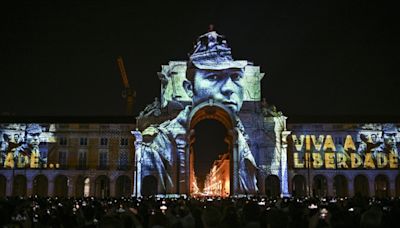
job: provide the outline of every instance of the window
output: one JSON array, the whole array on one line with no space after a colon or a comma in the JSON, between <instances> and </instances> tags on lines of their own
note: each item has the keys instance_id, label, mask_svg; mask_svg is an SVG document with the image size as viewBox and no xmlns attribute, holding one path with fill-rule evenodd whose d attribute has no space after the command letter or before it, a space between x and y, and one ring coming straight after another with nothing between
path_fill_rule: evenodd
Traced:
<instances>
[{"instance_id":1,"label":"window","mask_svg":"<svg viewBox=\"0 0 400 228\"><path fill-rule=\"evenodd\" d=\"M108 145L108 139L106 138L101 138L100 140L100 144L101 146L105 146Z\"/></svg>"},{"instance_id":2,"label":"window","mask_svg":"<svg viewBox=\"0 0 400 228\"><path fill-rule=\"evenodd\" d=\"M89 124L79 124L79 128L82 129L89 129Z\"/></svg>"},{"instance_id":3,"label":"window","mask_svg":"<svg viewBox=\"0 0 400 228\"><path fill-rule=\"evenodd\" d=\"M128 168L128 164L129 160L128 153L125 151L124 151L120 153L118 164L118 168L121 170L127 170Z\"/></svg>"},{"instance_id":4,"label":"window","mask_svg":"<svg viewBox=\"0 0 400 228\"><path fill-rule=\"evenodd\" d=\"M80 138L80 145L82 146L86 146L87 144L87 138Z\"/></svg>"},{"instance_id":5,"label":"window","mask_svg":"<svg viewBox=\"0 0 400 228\"><path fill-rule=\"evenodd\" d=\"M59 157L58 162L61 168L62 167L66 167L67 163L67 153L64 151L60 151L59 153Z\"/></svg>"},{"instance_id":6,"label":"window","mask_svg":"<svg viewBox=\"0 0 400 228\"><path fill-rule=\"evenodd\" d=\"M86 151L81 151L79 152L78 163L78 168L81 169L86 169L87 167L87 155Z\"/></svg>"},{"instance_id":7,"label":"window","mask_svg":"<svg viewBox=\"0 0 400 228\"><path fill-rule=\"evenodd\" d=\"M121 138L120 145L123 146L127 146L128 144L128 138Z\"/></svg>"},{"instance_id":8,"label":"window","mask_svg":"<svg viewBox=\"0 0 400 228\"><path fill-rule=\"evenodd\" d=\"M99 154L99 169L106 169L107 167L107 159L108 161L107 157L108 159L107 152L105 151L101 151Z\"/></svg>"},{"instance_id":9,"label":"window","mask_svg":"<svg viewBox=\"0 0 400 228\"><path fill-rule=\"evenodd\" d=\"M63 145L63 146L67 145L67 138L63 137L59 138L59 145Z\"/></svg>"}]
</instances>

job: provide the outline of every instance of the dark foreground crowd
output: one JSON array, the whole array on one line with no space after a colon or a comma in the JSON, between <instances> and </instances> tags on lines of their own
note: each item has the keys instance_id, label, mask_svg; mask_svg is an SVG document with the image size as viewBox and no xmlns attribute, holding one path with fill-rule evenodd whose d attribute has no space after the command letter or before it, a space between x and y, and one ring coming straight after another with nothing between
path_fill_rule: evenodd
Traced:
<instances>
[{"instance_id":1,"label":"dark foreground crowd","mask_svg":"<svg viewBox=\"0 0 400 228\"><path fill-rule=\"evenodd\" d=\"M73 198L65 199L55 197L51 198L29 197L5 198L0 201L0 227L115 227L119 228L132 227L191 227L195 228L208 227L267 227L271 228L286 227L335 227L400 227L400 199L396 198L381 199L357 197L350 198L280 198L276 199L257 197L219 198L164 198L160 197L138 198L118 198L98 199L93 197L77 199Z\"/></svg>"}]
</instances>

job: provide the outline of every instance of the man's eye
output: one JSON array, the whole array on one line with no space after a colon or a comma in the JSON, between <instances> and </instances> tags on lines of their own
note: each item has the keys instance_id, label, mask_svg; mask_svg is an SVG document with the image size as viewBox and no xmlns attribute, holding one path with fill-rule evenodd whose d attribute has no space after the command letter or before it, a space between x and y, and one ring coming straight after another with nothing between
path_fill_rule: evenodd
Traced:
<instances>
[{"instance_id":1,"label":"man's eye","mask_svg":"<svg viewBox=\"0 0 400 228\"><path fill-rule=\"evenodd\" d=\"M233 81L237 81L241 79L243 77L241 75L237 74L233 74L230 76Z\"/></svg>"},{"instance_id":2,"label":"man's eye","mask_svg":"<svg viewBox=\"0 0 400 228\"><path fill-rule=\"evenodd\" d=\"M215 81L219 78L218 77L217 75L211 75L207 77L208 80Z\"/></svg>"}]
</instances>

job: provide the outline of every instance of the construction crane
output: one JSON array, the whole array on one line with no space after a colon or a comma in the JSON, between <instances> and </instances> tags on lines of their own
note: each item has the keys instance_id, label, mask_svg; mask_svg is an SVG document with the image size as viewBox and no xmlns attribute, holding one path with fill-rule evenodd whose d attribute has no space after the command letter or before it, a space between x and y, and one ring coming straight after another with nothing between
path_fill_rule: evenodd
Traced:
<instances>
[{"instance_id":1,"label":"construction crane","mask_svg":"<svg viewBox=\"0 0 400 228\"><path fill-rule=\"evenodd\" d=\"M122 57L120 55L117 59L117 61L124 88L122 91L122 96L125 100L126 98L126 114L129 115L133 115L133 106L134 100L136 96L136 92L130 87L129 83L125 69Z\"/></svg>"}]
</instances>

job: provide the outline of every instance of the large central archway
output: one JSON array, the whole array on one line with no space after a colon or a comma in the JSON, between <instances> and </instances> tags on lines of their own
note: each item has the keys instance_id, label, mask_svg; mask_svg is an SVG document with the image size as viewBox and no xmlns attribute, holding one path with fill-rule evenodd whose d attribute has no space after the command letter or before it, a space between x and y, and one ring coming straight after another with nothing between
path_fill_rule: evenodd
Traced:
<instances>
[{"instance_id":1,"label":"large central archway","mask_svg":"<svg viewBox=\"0 0 400 228\"><path fill-rule=\"evenodd\" d=\"M200 195L227 196L234 194L237 184L234 177L237 177L238 164L237 163L237 153L234 146L236 140L234 115L225 107L221 104L209 102L206 102L195 107L192 111L189 117L189 153L188 162L189 184L188 188L191 195Z\"/></svg>"}]
</instances>

